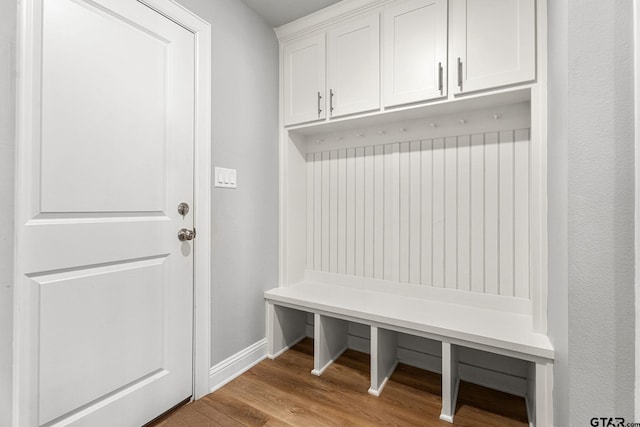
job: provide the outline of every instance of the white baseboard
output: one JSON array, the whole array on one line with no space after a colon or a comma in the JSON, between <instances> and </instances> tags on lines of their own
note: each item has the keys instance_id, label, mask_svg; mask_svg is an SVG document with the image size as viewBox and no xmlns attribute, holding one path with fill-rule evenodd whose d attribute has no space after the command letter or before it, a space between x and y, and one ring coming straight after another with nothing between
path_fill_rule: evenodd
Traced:
<instances>
[{"instance_id":1,"label":"white baseboard","mask_svg":"<svg viewBox=\"0 0 640 427\"><path fill-rule=\"evenodd\" d=\"M267 352L267 340L264 338L210 368L209 375L209 386L210 392L214 392L226 384L242 374L266 358Z\"/></svg>"}]
</instances>

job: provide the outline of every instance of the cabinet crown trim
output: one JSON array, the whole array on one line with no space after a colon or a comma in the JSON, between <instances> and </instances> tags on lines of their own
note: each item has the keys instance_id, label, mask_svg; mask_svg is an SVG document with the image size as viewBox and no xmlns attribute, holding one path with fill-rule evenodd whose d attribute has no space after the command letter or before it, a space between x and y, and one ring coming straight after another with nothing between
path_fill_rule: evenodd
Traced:
<instances>
[{"instance_id":1,"label":"cabinet crown trim","mask_svg":"<svg viewBox=\"0 0 640 427\"><path fill-rule=\"evenodd\" d=\"M274 28L277 37L280 42L286 41L322 30L326 29L339 23L354 17L359 16L378 9L390 3L392 3L396 0L343 0L339 2L313 13L281 26Z\"/></svg>"}]
</instances>

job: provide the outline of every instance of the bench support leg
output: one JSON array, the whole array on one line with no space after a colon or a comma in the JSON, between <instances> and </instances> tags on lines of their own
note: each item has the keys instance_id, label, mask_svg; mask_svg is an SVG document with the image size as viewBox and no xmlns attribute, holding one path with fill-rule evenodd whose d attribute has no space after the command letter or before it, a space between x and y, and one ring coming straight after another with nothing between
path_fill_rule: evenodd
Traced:
<instances>
[{"instance_id":1,"label":"bench support leg","mask_svg":"<svg viewBox=\"0 0 640 427\"><path fill-rule=\"evenodd\" d=\"M305 338L306 334L306 313L301 311L275 305L267 302L266 305L266 313L267 357L273 360L298 342Z\"/></svg>"},{"instance_id":2,"label":"bench support leg","mask_svg":"<svg viewBox=\"0 0 640 427\"><path fill-rule=\"evenodd\" d=\"M442 409L440 419L452 423L455 411L459 385L458 362L458 354L457 347L450 343L442 342Z\"/></svg>"},{"instance_id":3,"label":"bench support leg","mask_svg":"<svg viewBox=\"0 0 640 427\"><path fill-rule=\"evenodd\" d=\"M348 323L343 320L315 314L314 321L314 368L311 373L318 376L322 374L327 367L332 363L347 349L348 329Z\"/></svg>"},{"instance_id":4,"label":"bench support leg","mask_svg":"<svg viewBox=\"0 0 640 427\"><path fill-rule=\"evenodd\" d=\"M397 358L397 332L372 326L371 331L371 386L368 392L375 396L379 396L387 382L393 373L398 363Z\"/></svg>"},{"instance_id":5,"label":"bench support leg","mask_svg":"<svg viewBox=\"0 0 640 427\"><path fill-rule=\"evenodd\" d=\"M534 427L553 426L552 399L553 375L553 363L540 363L530 363L528 382L528 390L526 398L527 408L530 425Z\"/></svg>"}]
</instances>

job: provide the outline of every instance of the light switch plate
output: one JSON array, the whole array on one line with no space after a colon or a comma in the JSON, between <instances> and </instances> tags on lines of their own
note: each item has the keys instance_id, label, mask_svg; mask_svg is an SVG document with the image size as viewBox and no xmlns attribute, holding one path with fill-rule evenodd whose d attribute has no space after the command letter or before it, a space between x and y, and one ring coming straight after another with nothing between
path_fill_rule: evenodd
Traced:
<instances>
[{"instance_id":1,"label":"light switch plate","mask_svg":"<svg viewBox=\"0 0 640 427\"><path fill-rule=\"evenodd\" d=\"M214 183L215 187L228 188L237 188L237 173L236 169L223 168L219 167L215 167L214 178Z\"/></svg>"}]
</instances>

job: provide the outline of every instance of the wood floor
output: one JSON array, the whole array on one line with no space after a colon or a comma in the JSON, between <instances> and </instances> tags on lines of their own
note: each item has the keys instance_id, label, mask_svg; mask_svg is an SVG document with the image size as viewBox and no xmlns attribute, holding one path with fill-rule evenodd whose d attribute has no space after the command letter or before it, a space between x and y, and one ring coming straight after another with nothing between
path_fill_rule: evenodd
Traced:
<instances>
[{"instance_id":1,"label":"wood floor","mask_svg":"<svg viewBox=\"0 0 640 427\"><path fill-rule=\"evenodd\" d=\"M319 377L310 374L313 364L313 340L306 339L274 361L267 359L214 393L178 409L152 424L154 427L221 426L290 426L301 427L324 426L452 426L439 419L441 404L440 389L441 380L440 375L400 364L379 397L369 396L369 355L349 350L345 353ZM528 426L524 399L463 382L460 387L454 426Z\"/></svg>"}]
</instances>

